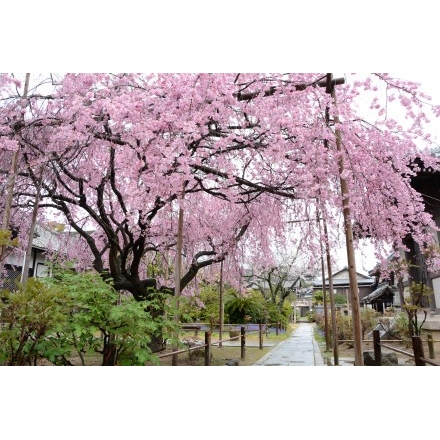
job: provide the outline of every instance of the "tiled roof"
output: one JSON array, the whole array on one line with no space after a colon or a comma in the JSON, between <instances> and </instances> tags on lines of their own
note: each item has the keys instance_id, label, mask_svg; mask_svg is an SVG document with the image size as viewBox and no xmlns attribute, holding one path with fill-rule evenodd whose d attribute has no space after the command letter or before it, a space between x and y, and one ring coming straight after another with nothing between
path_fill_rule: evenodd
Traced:
<instances>
[{"instance_id":1,"label":"tiled roof","mask_svg":"<svg viewBox=\"0 0 440 440\"><path fill-rule=\"evenodd\" d=\"M384 294L389 293L395 294L398 290L395 286L391 286L387 284L383 284L378 287L378 288L368 295L361 300L361 303L369 303L382 297Z\"/></svg>"}]
</instances>

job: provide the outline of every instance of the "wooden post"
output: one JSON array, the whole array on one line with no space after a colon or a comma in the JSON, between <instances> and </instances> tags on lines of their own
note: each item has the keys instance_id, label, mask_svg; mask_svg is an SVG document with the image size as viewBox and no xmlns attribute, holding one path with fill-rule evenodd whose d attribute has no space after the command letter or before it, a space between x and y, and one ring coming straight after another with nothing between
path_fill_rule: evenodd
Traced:
<instances>
[{"instance_id":1,"label":"wooden post","mask_svg":"<svg viewBox=\"0 0 440 440\"><path fill-rule=\"evenodd\" d=\"M243 325L241 328L241 359L245 359L245 328Z\"/></svg>"},{"instance_id":2,"label":"wooden post","mask_svg":"<svg viewBox=\"0 0 440 440\"><path fill-rule=\"evenodd\" d=\"M262 325L260 322L259 327L259 349L263 349L263 334Z\"/></svg>"},{"instance_id":3,"label":"wooden post","mask_svg":"<svg viewBox=\"0 0 440 440\"><path fill-rule=\"evenodd\" d=\"M278 317L275 324L276 328L276 336L278 336L279 332L279 328Z\"/></svg>"},{"instance_id":4,"label":"wooden post","mask_svg":"<svg viewBox=\"0 0 440 440\"><path fill-rule=\"evenodd\" d=\"M342 200L342 207L344 222L344 228L346 243L348 266L350 289L350 294L352 314L354 350L355 358L355 366L363 366L362 347L362 339L360 313L359 294L359 290L357 278L355 255L353 240L353 235L350 202L350 194L347 180L344 177L345 166L342 154L342 136L340 131L337 127L340 122L337 114L333 114L333 122L336 127L335 132L336 150L339 155L338 162L340 179L340 184ZM327 93L330 93L336 108L336 97L334 83L331 73L327 73Z\"/></svg>"},{"instance_id":5,"label":"wooden post","mask_svg":"<svg viewBox=\"0 0 440 440\"><path fill-rule=\"evenodd\" d=\"M223 348L222 347L223 327L224 323L224 298L223 292L224 294L223 283L223 259L220 263L220 271L219 302L219 342L219 348Z\"/></svg>"},{"instance_id":6,"label":"wooden post","mask_svg":"<svg viewBox=\"0 0 440 440\"><path fill-rule=\"evenodd\" d=\"M205 360L204 365L206 366L210 366L211 364L211 333L210 331L206 331L205 334Z\"/></svg>"},{"instance_id":7,"label":"wooden post","mask_svg":"<svg viewBox=\"0 0 440 440\"><path fill-rule=\"evenodd\" d=\"M325 269L323 253L324 253L323 249L322 240L320 242L320 250L321 252L320 257L321 265L322 287L323 296L324 310L324 326L326 346L327 353L330 349L330 339L328 319L328 311L327 296L327 292L325 284ZM318 209L316 214L318 227L321 232L321 224L319 216L319 212Z\"/></svg>"},{"instance_id":8,"label":"wooden post","mask_svg":"<svg viewBox=\"0 0 440 440\"><path fill-rule=\"evenodd\" d=\"M11 210L13 199L15 183L18 168L19 156L19 148L13 153L10 174L6 189L6 201L3 213L2 230L9 230L9 223L11 214ZM28 93L29 84L30 80L30 73L26 73L24 89L22 99L26 100ZM4 256L5 248L4 246L0 246L0 261L2 261Z\"/></svg>"},{"instance_id":9,"label":"wooden post","mask_svg":"<svg viewBox=\"0 0 440 440\"><path fill-rule=\"evenodd\" d=\"M380 338L380 334L379 330L373 330L374 355L375 363L376 366L381 366L381 351Z\"/></svg>"},{"instance_id":10,"label":"wooden post","mask_svg":"<svg viewBox=\"0 0 440 440\"><path fill-rule=\"evenodd\" d=\"M183 221L183 217L184 213L182 208L180 205L179 210L178 222L177 243L176 249L175 272L175 286L174 295L176 299L176 308L175 321L179 323L179 301L181 290L180 286L181 272L182 251ZM178 358L178 354L172 354L172 366L177 366ZM176 344L173 348L173 351L177 351L177 347ZM182 191L182 201L184 197L184 191ZM178 336L176 334L176 339Z\"/></svg>"},{"instance_id":11,"label":"wooden post","mask_svg":"<svg viewBox=\"0 0 440 440\"><path fill-rule=\"evenodd\" d=\"M420 336L412 336L412 342L414 354L415 364L417 366L426 366L426 365L425 361L420 358L424 358L424 354L422 341Z\"/></svg>"},{"instance_id":12,"label":"wooden post","mask_svg":"<svg viewBox=\"0 0 440 440\"><path fill-rule=\"evenodd\" d=\"M428 333L427 336L429 352L429 355L430 359L435 359L434 346L432 333Z\"/></svg>"},{"instance_id":13,"label":"wooden post","mask_svg":"<svg viewBox=\"0 0 440 440\"><path fill-rule=\"evenodd\" d=\"M331 309L332 335L332 340L334 360L334 366L339 366L339 353L338 338L336 318L336 310L334 298L332 268L330 251L328 235L327 225L325 219L323 219L323 227L325 239L326 258L327 262L327 268L329 284L330 303ZM323 284L325 281L323 279Z\"/></svg>"},{"instance_id":14,"label":"wooden post","mask_svg":"<svg viewBox=\"0 0 440 440\"><path fill-rule=\"evenodd\" d=\"M17 171L19 154L18 148L13 154L11 167L10 176L7 186L7 195L6 202L3 214L3 220L2 229L7 230L9 226L10 214L13 197L13 193ZM29 86L30 78L30 73L26 73L24 89L22 98L23 100L27 99L28 90Z\"/></svg>"},{"instance_id":15,"label":"wooden post","mask_svg":"<svg viewBox=\"0 0 440 440\"><path fill-rule=\"evenodd\" d=\"M44 164L40 170L40 180L39 180L34 201L34 205L32 213L31 223L28 235L28 243L21 275L21 282L23 285L27 282L29 274L30 261L32 256L33 242L35 234L35 230L40 200L41 186L42 188L43 180ZM33 276L36 277L36 267L33 268L34 273Z\"/></svg>"}]
</instances>

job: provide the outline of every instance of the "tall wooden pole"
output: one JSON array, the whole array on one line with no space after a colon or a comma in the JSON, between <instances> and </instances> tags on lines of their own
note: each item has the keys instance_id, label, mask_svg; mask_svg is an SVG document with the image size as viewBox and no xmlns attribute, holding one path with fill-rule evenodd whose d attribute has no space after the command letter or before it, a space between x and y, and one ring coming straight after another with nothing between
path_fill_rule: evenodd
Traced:
<instances>
[{"instance_id":1,"label":"tall wooden pole","mask_svg":"<svg viewBox=\"0 0 440 440\"><path fill-rule=\"evenodd\" d=\"M11 168L11 173L7 189L7 196L4 213L3 214L3 220L2 229L8 229L9 224L11 207L13 198L13 193L17 171L18 164L19 150L17 149L13 154ZM30 73L26 73L24 89L22 98L26 100L28 92L30 77Z\"/></svg>"},{"instance_id":2,"label":"tall wooden pole","mask_svg":"<svg viewBox=\"0 0 440 440\"><path fill-rule=\"evenodd\" d=\"M361 331L360 312L358 285L357 279L355 255L353 243L353 235L351 219L351 212L349 202L349 189L347 180L343 177L345 168L342 153L341 131L337 128L340 121L338 115L334 113L333 120L335 127L336 149L339 154L338 164L339 170L342 201L342 208L343 212L347 254L349 277L353 327L353 333L355 361L355 366L363 366ZM336 96L332 73L327 73L327 78L326 91L331 94L335 106L336 108Z\"/></svg>"},{"instance_id":3,"label":"tall wooden pole","mask_svg":"<svg viewBox=\"0 0 440 440\"><path fill-rule=\"evenodd\" d=\"M325 220L323 217L323 227L325 239L325 248L327 264L327 268L329 284L329 290L331 310L332 334L332 341L334 360L334 365L337 366L339 365L339 358L338 337L336 319L336 310L334 298L333 282L332 273L332 268L328 235L327 225Z\"/></svg>"},{"instance_id":4,"label":"tall wooden pole","mask_svg":"<svg viewBox=\"0 0 440 440\"><path fill-rule=\"evenodd\" d=\"M175 272L175 288L174 295L176 299L176 311L174 319L178 324L180 318L179 313L179 301L181 290L180 282L181 280L181 263L182 259L183 227L183 218L184 212L182 207L180 205L179 210L178 222L177 243L176 249ZM177 366L178 354L173 354L172 359L172 366ZM172 351L177 351L178 346L174 346ZM182 201L184 197L184 192L182 192Z\"/></svg>"},{"instance_id":5,"label":"tall wooden pole","mask_svg":"<svg viewBox=\"0 0 440 440\"><path fill-rule=\"evenodd\" d=\"M2 229L7 230L9 229L9 225L11 209L13 199L13 195L18 165L19 153L19 148L13 154L12 159L10 175L7 187L6 201L3 214ZM30 79L30 73L26 73L24 89L22 98L26 100L28 92ZM0 250L0 262L3 259L4 247L2 246Z\"/></svg>"},{"instance_id":6,"label":"tall wooden pole","mask_svg":"<svg viewBox=\"0 0 440 440\"><path fill-rule=\"evenodd\" d=\"M330 346L329 333L328 318L327 295L325 283L325 269L323 253L322 239L320 242L321 258L320 256L321 264L322 288L323 293L324 311L324 323L326 347L326 351L329 351ZM319 216L319 211L317 211L317 219L319 230L321 230L321 226Z\"/></svg>"},{"instance_id":7,"label":"tall wooden pole","mask_svg":"<svg viewBox=\"0 0 440 440\"><path fill-rule=\"evenodd\" d=\"M37 190L35 198L34 203L30 228L28 235L28 243L21 276L21 283L25 284L27 281L29 273L30 259L31 261L33 242L35 229L40 198L41 188L43 180L43 172L44 168L42 166L40 179L38 183ZM34 277L35 275L35 266L34 269Z\"/></svg>"},{"instance_id":8,"label":"tall wooden pole","mask_svg":"<svg viewBox=\"0 0 440 440\"><path fill-rule=\"evenodd\" d=\"M220 263L220 271L219 302L219 342L219 347L222 348L222 342L221 342L223 335L224 313L224 296L223 275L223 259Z\"/></svg>"}]
</instances>

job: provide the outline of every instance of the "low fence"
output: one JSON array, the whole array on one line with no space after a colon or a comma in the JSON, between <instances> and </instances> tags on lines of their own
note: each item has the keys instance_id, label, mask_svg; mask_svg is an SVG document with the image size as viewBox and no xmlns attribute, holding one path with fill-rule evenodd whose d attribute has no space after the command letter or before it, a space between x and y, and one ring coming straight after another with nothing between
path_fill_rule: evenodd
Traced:
<instances>
[{"instance_id":1,"label":"low fence","mask_svg":"<svg viewBox=\"0 0 440 440\"><path fill-rule=\"evenodd\" d=\"M183 353L191 353L192 351L204 349L204 366L211 366L211 347L215 345L220 345L224 342L240 340L240 358L244 361L246 354L246 335L259 333L259 349L263 349L263 335L267 330L267 326L260 324L257 326L258 330L254 331L246 332L246 326L233 326L234 329L240 328L240 333L229 338L220 340L215 342L211 341L212 332L209 330L204 332L204 344L191 346L187 348L178 350L160 355L157 356L159 359L172 356L176 356ZM201 326L197 325L183 325L182 330L192 330L196 333L201 330ZM234 331L230 329L225 331Z\"/></svg>"},{"instance_id":2,"label":"low fence","mask_svg":"<svg viewBox=\"0 0 440 440\"><path fill-rule=\"evenodd\" d=\"M280 331L286 330L278 321L274 323L256 324L251 323L245 324L223 324L222 329L223 332L234 331L240 331L240 327L245 327L246 332L252 332L259 331L261 326L266 335L272 331L278 335ZM219 332L221 327L217 324L195 323L187 323L181 325L181 329L185 331L194 331L196 336L199 331L204 331Z\"/></svg>"},{"instance_id":3,"label":"low fence","mask_svg":"<svg viewBox=\"0 0 440 440\"><path fill-rule=\"evenodd\" d=\"M416 366L426 366L426 364L434 366L440 366L439 364L431 360L434 356L434 352L432 336L428 334L428 344L430 355L430 359L425 358L423 346L423 342L420 336L412 336L412 343L413 353L408 352L399 349L383 342L380 338L380 334L379 330L373 330L374 361L376 366L382 366L382 347L387 349L404 355L414 359Z\"/></svg>"}]
</instances>

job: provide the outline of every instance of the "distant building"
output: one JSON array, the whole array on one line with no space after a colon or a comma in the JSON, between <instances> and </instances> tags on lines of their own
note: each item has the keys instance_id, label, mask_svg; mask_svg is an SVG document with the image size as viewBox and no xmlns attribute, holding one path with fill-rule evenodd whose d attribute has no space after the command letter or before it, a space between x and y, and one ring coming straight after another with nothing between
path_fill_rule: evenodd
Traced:
<instances>
[{"instance_id":1,"label":"distant building","mask_svg":"<svg viewBox=\"0 0 440 440\"><path fill-rule=\"evenodd\" d=\"M45 254L49 250L58 250L62 248L58 233L48 228L38 224L35 229L28 274L29 277L44 277L48 275L48 268ZM8 255L3 263L4 265L4 270L0 272L0 289L13 289L18 281L20 281L22 273L24 261L24 255L18 255L16 251Z\"/></svg>"},{"instance_id":2,"label":"distant building","mask_svg":"<svg viewBox=\"0 0 440 440\"><path fill-rule=\"evenodd\" d=\"M349 277L349 271L347 267L344 267L343 269L337 272L332 275L333 289L333 294L340 294L345 295L350 309L351 307L351 295ZM357 272L357 280L359 292L358 293L360 301L372 292L372 289L375 284L376 278ZM324 285L328 293L329 289L329 281L327 277L323 283L321 279L313 281L313 291L322 290Z\"/></svg>"}]
</instances>

